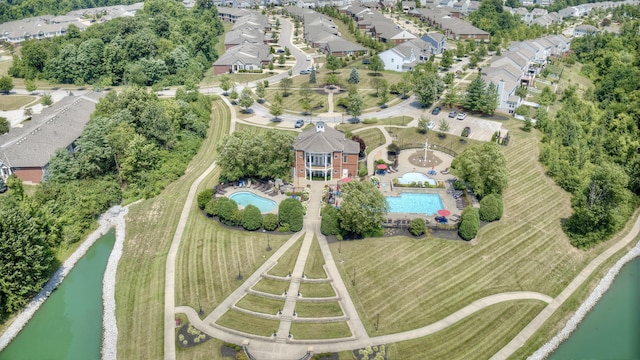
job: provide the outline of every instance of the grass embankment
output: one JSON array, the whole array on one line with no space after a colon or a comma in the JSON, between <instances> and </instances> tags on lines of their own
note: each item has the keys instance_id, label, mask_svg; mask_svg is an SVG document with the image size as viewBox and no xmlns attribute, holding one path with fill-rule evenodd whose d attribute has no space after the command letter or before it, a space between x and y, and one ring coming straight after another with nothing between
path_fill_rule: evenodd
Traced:
<instances>
[{"instance_id":1,"label":"grass embankment","mask_svg":"<svg viewBox=\"0 0 640 360\"><path fill-rule=\"evenodd\" d=\"M368 155L371 151L386 143L385 138L381 130L374 128L370 128L372 129L367 129L360 131L356 133L357 136L363 139L366 145L366 149L365 151Z\"/></svg>"},{"instance_id":2,"label":"grass embankment","mask_svg":"<svg viewBox=\"0 0 640 360\"><path fill-rule=\"evenodd\" d=\"M286 289L288 289L290 284L289 281L283 281L270 279L266 278L261 278L252 288L253 290L271 294L278 295L282 295Z\"/></svg>"},{"instance_id":3,"label":"grass embankment","mask_svg":"<svg viewBox=\"0 0 640 360\"><path fill-rule=\"evenodd\" d=\"M231 329L233 329L247 333L263 336L271 336L279 327L280 321L266 319L250 315L234 310L228 310L215 322L219 325Z\"/></svg>"},{"instance_id":4,"label":"grass embankment","mask_svg":"<svg viewBox=\"0 0 640 360\"><path fill-rule=\"evenodd\" d=\"M291 271L293 271L303 240L304 232L289 249L279 259L277 264L268 271L268 274L276 276L285 277L289 275Z\"/></svg>"},{"instance_id":5,"label":"grass embankment","mask_svg":"<svg viewBox=\"0 0 640 360\"><path fill-rule=\"evenodd\" d=\"M306 298L313 298L332 297L336 295L331 284L327 282L321 283L301 283L299 288L299 292Z\"/></svg>"},{"instance_id":6,"label":"grass embankment","mask_svg":"<svg viewBox=\"0 0 640 360\"><path fill-rule=\"evenodd\" d=\"M345 262L338 267L344 279L351 279L354 267L357 271L355 287L350 280L345 282L362 320L370 334L375 333L374 322L380 316L379 334L386 334L418 328L439 320L478 299L493 294L510 291L537 291L553 297L557 296L585 265L612 242L606 242L585 252L572 248L559 222L571 213L570 196L544 175L544 170L537 160L538 140L536 133L525 133L519 130L520 123L513 121L504 124L512 133L511 145L504 148L510 176L510 186L504 191L505 215L501 221L481 228L475 246L464 242L435 239L420 241L404 237L371 239L343 242L341 255ZM523 319L503 336L509 339L528 323ZM457 346L450 349L453 357L459 356L465 348ZM491 347L496 339L483 336L483 346ZM338 244L331 244L332 253L337 257Z\"/></svg>"},{"instance_id":7,"label":"grass embankment","mask_svg":"<svg viewBox=\"0 0 640 360\"><path fill-rule=\"evenodd\" d=\"M0 97L0 111L7 111L20 109L21 107L31 103L37 99L33 96L19 95L4 95Z\"/></svg>"},{"instance_id":8,"label":"grass embankment","mask_svg":"<svg viewBox=\"0 0 640 360\"><path fill-rule=\"evenodd\" d=\"M347 323L343 322L315 323L309 323L295 322L291 324L291 329L290 331L294 338L299 340L304 339L332 339L343 338L351 336L351 332Z\"/></svg>"},{"instance_id":9,"label":"grass embankment","mask_svg":"<svg viewBox=\"0 0 640 360\"><path fill-rule=\"evenodd\" d=\"M295 308L298 317L307 318L335 317L344 315L340 305L337 301L331 302L306 302L298 301Z\"/></svg>"},{"instance_id":10,"label":"grass embankment","mask_svg":"<svg viewBox=\"0 0 640 360\"><path fill-rule=\"evenodd\" d=\"M118 267L116 293L117 306L116 311L119 332L118 347L119 358L161 358L163 354L163 331L165 268L166 256L180 216L180 212L192 183L211 163L218 140L229 131L230 113L221 101L214 101L212 108L212 118L207 138L203 143L200 150L187 167L185 175L171 184L158 196L131 207L127 221L127 231L123 254Z\"/></svg>"},{"instance_id":11,"label":"grass embankment","mask_svg":"<svg viewBox=\"0 0 640 360\"><path fill-rule=\"evenodd\" d=\"M325 264L323 256L318 243L317 236L314 236L305 265L304 272L306 278L313 279L326 279L327 277L326 273L323 266Z\"/></svg>"},{"instance_id":12,"label":"grass embankment","mask_svg":"<svg viewBox=\"0 0 640 360\"><path fill-rule=\"evenodd\" d=\"M522 323L527 323L537 315L545 306L543 302L531 300L521 300L502 304L493 305L482 310L443 330L426 337L388 345L387 350L390 359L404 359L408 360L417 359L488 359L510 341L512 332L519 330ZM381 320L380 326L384 326Z\"/></svg>"},{"instance_id":13,"label":"grass embankment","mask_svg":"<svg viewBox=\"0 0 640 360\"><path fill-rule=\"evenodd\" d=\"M277 300L254 295L247 294L235 304L237 307L255 312L267 314L271 315L275 315L284 308L284 300Z\"/></svg>"}]
</instances>

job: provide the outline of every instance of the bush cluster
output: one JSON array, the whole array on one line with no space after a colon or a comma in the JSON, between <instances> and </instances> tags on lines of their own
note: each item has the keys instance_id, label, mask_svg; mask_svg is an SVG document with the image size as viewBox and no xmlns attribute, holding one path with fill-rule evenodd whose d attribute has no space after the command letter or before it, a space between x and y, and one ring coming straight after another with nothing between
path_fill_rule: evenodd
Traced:
<instances>
[{"instance_id":1,"label":"bush cluster","mask_svg":"<svg viewBox=\"0 0 640 360\"><path fill-rule=\"evenodd\" d=\"M279 206L278 212L278 216L281 227L288 225L289 230L296 232L301 230L303 225L304 209L301 203L295 199L289 198L282 201Z\"/></svg>"},{"instance_id":2,"label":"bush cluster","mask_svg":"<svg viewBox=\"0 0 640 360\"><path fill-rule=\"evenodd\" d=\"M426 226L424 220L420 218L415 218L410 221L409 227L409 231L415 236L419 236L424 234L426 230Z\"/></svg>"},{"instance_id":3,"label":"bush cluster","mask_svg":"<svg viewBox=\"0 0 640 360\"><path fill-rule=\"evenodd\" d=\"M459 225L458 232L459 236L465 240L469 240L473 239L476 235L479 229L480 222L479 221L479 209L471 207L468 207L463 210L461 217L461 221Z\"/></svg>"},{"instance_id":4,"label":"bush cluster","mask_svg":"<svg viewBox=\"0 0 640 360\"><path fill-rule=\"evenodd\" d=\"M339 211L333 206L325 206L321 212L322 217L321 222L321 233L326 236L327 235L336 235L340 234L339 217Z\"/></svg>"},{"instance_id":5,"label":"bush cluster","mask_svg":"<svg viewBox=\"0 0 640 360\"><path fill-rule=\"evenodd\" d=\"M480 220L488 222L497 221L502 217L503 213L503 200L500 194L491 194L484 197L480 202L479 216Z\"/></svg>"}]
</instances>

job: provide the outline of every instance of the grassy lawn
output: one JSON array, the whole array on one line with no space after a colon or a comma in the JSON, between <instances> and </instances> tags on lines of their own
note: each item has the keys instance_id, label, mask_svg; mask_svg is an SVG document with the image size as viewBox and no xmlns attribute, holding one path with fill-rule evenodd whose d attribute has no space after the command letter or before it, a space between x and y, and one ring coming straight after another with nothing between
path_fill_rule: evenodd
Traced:
<instances>
[{"instance_id":1,"label":"grassy lawn","mask_svg":"<svg viewBox=\"0 0 640 360\"><path fill-rule=\"evenodd\" d=\"M273 335L274 330L277 331L280 322L276 320L271 320L253 316L233 310L229 310L221 316L216 323L219 325L247 333L264 336L269 336Z\"/></svg>"},{"instance_id":2,"label":"grassy lawn","mask_svg":"<svg viewBox=\"0 0 640 360\"><path fill-rule=\"evenodd\" d=\"M246 294L241 300L236 303L236 306L244 309L266 314L275 315L280 310L284 309L284 301L267 298L250 294Z\"/></svg>"},{"instance_id":3,"label":"grassy lawn","mask_svg":"<svg viewBox=\"0 0 640 360\"><path fill-rule=\"evenodd\" d=\"M228 133L230 113L221 101L214 101L213 106L212 118L207 138L203 143L199 152L190 163L184 175L165 189L159 196L142 202L131 207L127 219L126 238L123 254L118 265L116 295L117 306L116 311L119 332L118 353L121 358L161 358L163 353L163 331L165 271L166 255L180 216L180 212L192 183L210 164L215 153L215 146L222 135ZM202 291L202 301L208 301Z\"/></svg>"},{"instance_id":4,"label":"grassy lawn","mask_svg":"<svg viewBox=\"0 0 640 360\"><path fill-rule=\"evenodd\" d=\"M302 243L304 235L303 233L298 240L283 255L275 266L267 272L271 275L284 277L288 276L291 271L293 271Z\"/></svg>"},{"instance_id":5,"label":"grassy lawn","mask_svg":"<svg viewBox=\"0 0 640 360\"><path fill-rule=\"evenodd\" d=\"M294 338L299 340L304 339L330 339L343 338L351 336L351 332L347 323L343 322L317 323L311 323L293 322L290 331Z\"/></svg>"},{"instance_id":6,"label":"grassy lawn","mask_svg":"<svg viewBox=\"0 0 640 360\"><path fill-rule=\"evenodd\" d=\"M0 98L0 111L4 111L15 110L19 109L23 106L28 104L34 101L37 98L33 96L19 95L2 95Z\"/></svg>"},{"instance_id":7,"label":"grassy lawn","mask_svg":"<svg viewBox=\"0 0 640 360\"><path fill-rule=\"evenodd\" d=\"M327 283L301 283L299 290L302 295L307 298L324 297L332 297L336 295L334 290L330 283L326 282Z\"/></svg>"},{"instance_id":8,"label":"grassy lawn","mask_svg":"<svg viewBox=\"0 0 640 360\"><path fill-rule=\"evenodd\" d=\"M296 303L295 311L299 317L313 318L320 317L334 317L343 315L342 309L337 301L333 302L302 302L300 301Z\"/></svg>"},{"instance_id":9,"label":"grassy lawn","mask_svg":"<svg viewBox=\"0 0 640 360\"><path fill-rule=\"evenodd\" d=\"M521 330L523 326L536 316L545 306L544 302L523 300L499 304L488 307L459 322L454 324L450 327L426 337L388 345L387 350L390 359L488 359L505 345ZM381 320L378 329L383 330L385 325Z\"/></svg>"},{"instance_id":10,"label":"grassy lawn","mask_svg":"<svg viewBox=\"0 0 640 360\"><path fill-rule=\"evenodd\" d=\"M285 289L288 289L289 285L289 281L282 281L265 278L263 278L251 288L254 290L259 291L271 294L279 295L283 294Z\"/></svg>"},{"instance_id":11,"label":"grassy lawn","mask_svg":"<svg viewBox=\"0 0 640 360\"><path fill-rule=\"evenodd\" d=\"M473 139L465 138L466 142L464 143L460 142L461 137L459 136L449 134L444 138L439 137L436 131L429 131L426 136L428 138L429 146L434 145L438 147L444 147L452 150L459 154L465 149L474 145L480 144L483 142ZM416 146L425 144L425 135L418 132L416 128L392 128L387 129L390 136L398 138L393 142L401 146L407 144L416 144Z\"/></svg>"},{"instance_id":12,"label":"grassy lawn","mask_svg":"<svg viewBox=\"0 0 640 360\"><path fill-rule=\"evenodd\" d=\"M356 134L363 139L366 145L366 153L369 154L373 150L385 143L385 139L383 134L378 128L372 128L361 131Z\"/></svg>"},{"instance_id":13,"label":"grassy lawn","mask_svg":"<svg viewBox=\"0 0 640 360\"><path fill-rule=\"evenodd\" d=\"M289 110L286 112L296 112L301 113L305 110L302 107L301 101L303 98L299 89L300 88L293 88L289 90L289 95L282 98L283 102L283 109ZM326 112L328 109L328 99L327 95L318 91L310 91L310 100L313 107L312 114L316 114L320 112ZM268 87L264 97L270 104L273 103L276 94L282 94L282 90L276 85ZM269 105L265 107L271 107Z\"/></svg>"},{"instance_id":14,"label":"grassy lawn","mask_svg":"<svg viewBox=\"0 0 640 360\"><path fill-rule=\"evenodd\" d=\"M361 122L353 124L351 123L340 124L336 126L337 129L344 132L349 131L353 132L353 131L361 128L370 126L374 125L395 126L405 126L414 119L408 116L397 116L395 117L386 118L377 120L379 121L375 124L365 124Z\"/></svg>"},{"instance_id":15,"label":"grassy lawn","mask_svg":"<svg viewBox=\"0 0 640 360\"><path fill-rule=\"evenodd\" d=\"M305 265L304 273L307 278L314 279L325 279L327 276L323 266L325 263L316 237L315 235Z\"/></svg>"},{"instance_id":16,"label":"grassy lawn","mask_svg":"<svg viewBox=\"0 0 640 360\"><path fill-rule=\"evenodd\" d=\"M180 360L187 359L192 360L196 359L201 360L209 359L210 360L222 360L226 359L220 354L220 348L224 343L217 339L213 338L194 347L184 349L176 343L176 359ZM185 324L189 321L185 314L176 314L176 317L181 319L181 323ZM178 328L176 328L176 333L177 335Z\"/></svg>"},{"instance_id":17,"label":"grassy lawn","mask_svg":"<svg viewBox=\"0 0 640 360\"><path fill-rule=\"evenodd\" d=\"M407 237L385 238L371 238L360 241L347 241L342 244L342 256L344 263L338 267L344 279L351 279L355 267L357 272L356 287L348 280L345 284L369 333L375 333L373 326L377 314L384 325L377 333L387 334L421 327L443 318L477 299L493 294L509 291L536 291L555 297L588 262L612 242L606 242L586 251L573 249L561 228L560 221L571 213L570 196L544 175L544 170L537 160L538 148L537 133L523 133L515 121L505 122L514 142L503 148L507 159L511 185L504 191L505 215L501 221L482 227L477 238L477 244L471 245L464 242L441 240L417 241ZM338 244L330 244L333 254L337 256ZM487 338L487 346L493 339Z\"/></svg>"}]
</instances>

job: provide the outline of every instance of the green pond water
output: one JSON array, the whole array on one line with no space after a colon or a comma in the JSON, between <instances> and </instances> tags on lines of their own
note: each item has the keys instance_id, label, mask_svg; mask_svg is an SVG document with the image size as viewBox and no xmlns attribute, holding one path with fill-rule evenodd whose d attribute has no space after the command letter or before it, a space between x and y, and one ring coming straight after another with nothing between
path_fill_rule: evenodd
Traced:
<instances>
[{"instance_id":1,"label":"green pond water","mask_svg":"<svg viewBox=\"0 0 640 360\"><path fill-rule=\"evenodd\" d=\"M592 359L640 359L640 258L636 258L623 266L612 285L593 309L587 315L583 321L567 340L561 344L558 349L548 358L554 360L577 359L585 360Z\"/></svg>"},{"instance_id":2,"label":"green pond water","mask_svg":"<svg viewBox=\"0 0 640 360\"><path fill-rule=\"evenodd\" d=\"M0 359L14 360L27 359L68 359L72 360L81 359L85 360L100 359L100 353L102 338L102 281L108 259L115 242L115 234L113 230L98 240L77 263L60 285L45 302L15 339L0 354Z\"/></svg>"}]
</instances>

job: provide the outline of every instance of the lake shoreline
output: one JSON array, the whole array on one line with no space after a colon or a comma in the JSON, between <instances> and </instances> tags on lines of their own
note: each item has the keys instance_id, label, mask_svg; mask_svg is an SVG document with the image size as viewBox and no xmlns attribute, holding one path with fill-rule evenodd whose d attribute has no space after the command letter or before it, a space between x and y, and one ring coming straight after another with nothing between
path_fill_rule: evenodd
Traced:
<instances>
[{"instance_id":1,"label":"lake shoreline","mask_svg":"<svg viewBox=\"0 0 640 360\"><path fill-rule=\"evenodd\" d=\"M562 342L568 339L571 334L577 329L580 324L588 314L612 285L616 277L624 265L640 256L640 240L633 248L613 265L587 298L580 306L567 322L563 329L551 339L530 356L528 359L533 360L541 360L546 358L558 348Z\"/></svg>"}]
</instances>

